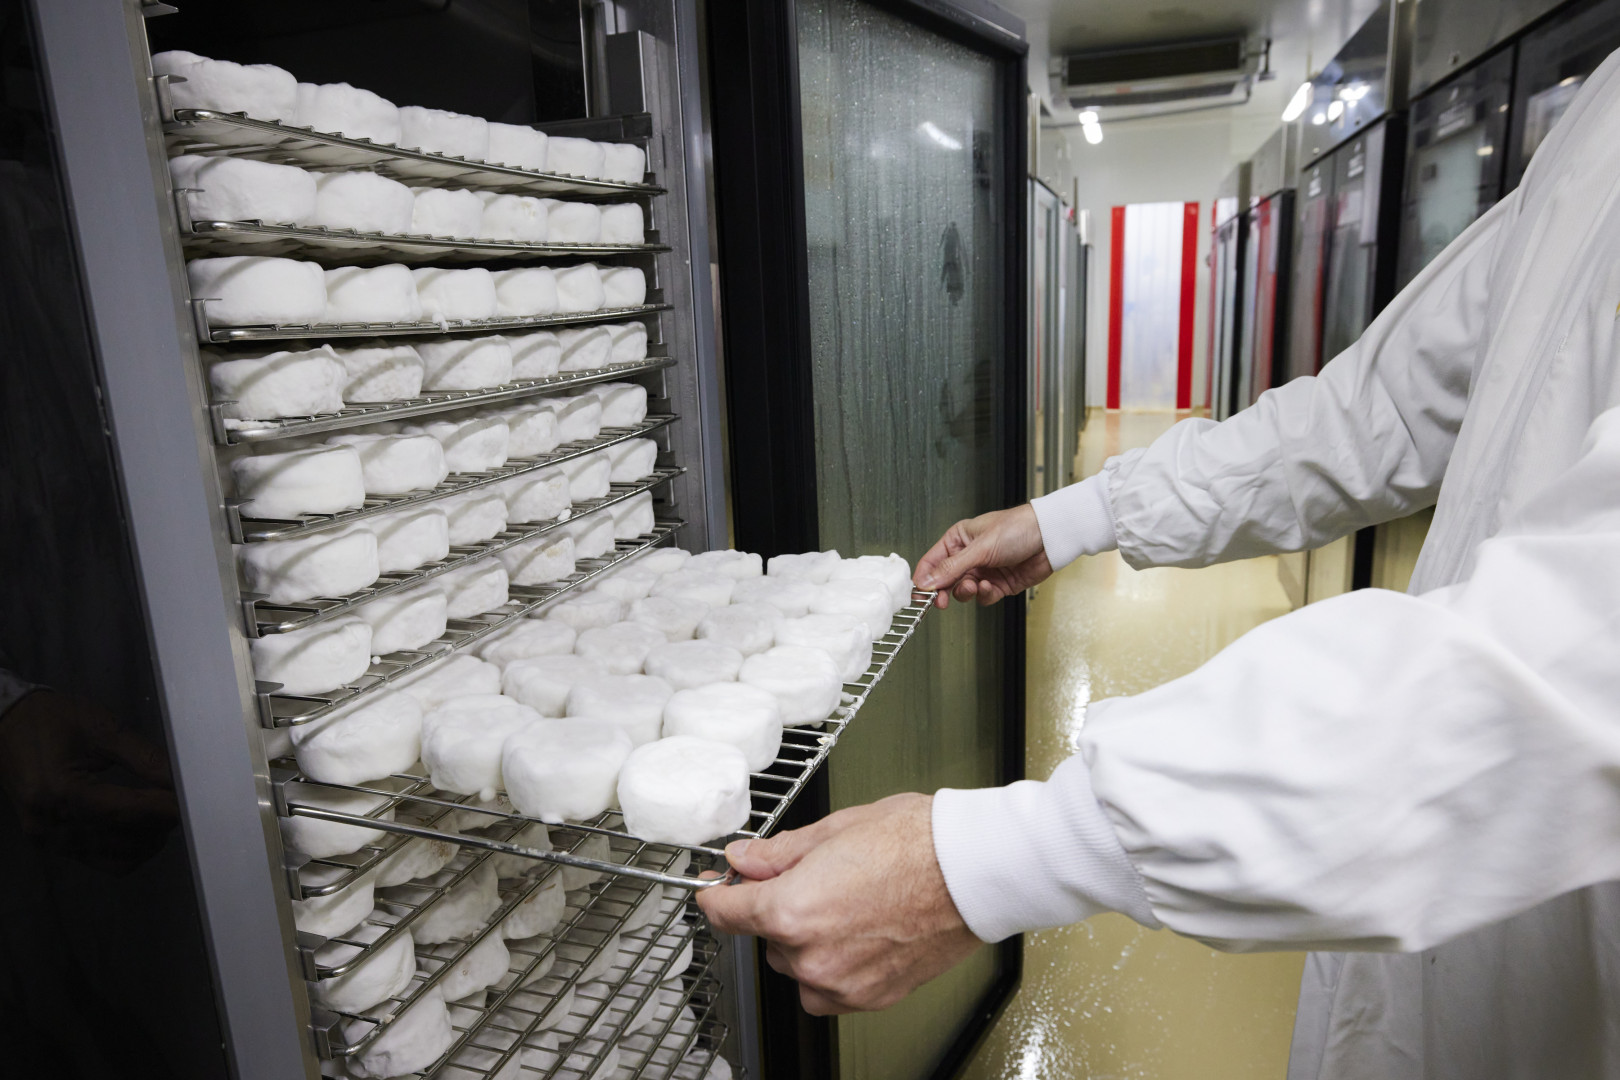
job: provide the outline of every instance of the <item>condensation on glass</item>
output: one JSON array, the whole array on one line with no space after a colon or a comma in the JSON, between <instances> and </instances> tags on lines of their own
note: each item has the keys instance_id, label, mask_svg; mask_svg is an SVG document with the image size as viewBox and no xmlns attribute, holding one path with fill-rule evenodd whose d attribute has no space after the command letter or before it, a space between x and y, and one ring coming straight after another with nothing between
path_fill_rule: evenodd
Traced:
<instances>
[{"instance_id":1,"label":"condensation on glass","mask_svg":"<svg viewBox=\"0 0 1620 1080\"><path fill-rule=\"evenodd\" d=\"M847 555L899 552L914 562L952 522L998 506L1006 436L999 430L1004 379L1002 245L1012 223L999 219L1005 179L995 152L996 74L990 59L854 0L800 0L798 16L820 542ZM959 610L925 624L908 657L874 697L872 722L850 731L829 774L835 808L901 791L989 785L997 779L1002 684L1000 612ZM905 1004L878 1016L840 1018L837 1041L842 1075L902 1080L927 1076L994 977L994 957L983 949L973 961L930 984Z\"/></svg>"}]
</instances>

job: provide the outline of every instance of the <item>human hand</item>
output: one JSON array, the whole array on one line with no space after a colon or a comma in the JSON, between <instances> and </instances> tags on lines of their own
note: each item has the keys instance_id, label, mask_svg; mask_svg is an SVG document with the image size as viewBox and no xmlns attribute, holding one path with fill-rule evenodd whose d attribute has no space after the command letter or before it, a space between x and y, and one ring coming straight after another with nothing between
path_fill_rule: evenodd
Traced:
<instances>
[{"instance_id":1,"label":"human hand","mask_svg":"<svg viewBox=\"0 0 1620 1080\"><path fill-rule=\"evenodd\" d=\"M36 690L16 702L0 719L0 789L16 807L25 834L90 866L114 872L127 872L154 855L178 820L178 806L164 752L122 726L114 716L90 702L48 690ZM123 771L133 783L118 778L115 771Z\"/></svg>"},{"instance_id":2,"label":"human hand","mask_svg":"<svg viewBox=\"0 0 1620 1080\"><path fill-rule=\"evenodd\" d=\"M886 1008L967 957L981 944L956 911L934 854L931 825L932 796L905 794L837 812L810 826L767 839L738 841L727 847L728 862L741 877L737 882L700 891L696 900L717 930L757 936L767 940L766 959L772 968L799 981L802 1007L815 1016Z\"/></svg>"},{"instance_id":3,"label":"human hand","mask_svg":"<svg viewBox=\"0 0 1620 1080\"><path fill-rule=\"evenodd\" d=\"M921 590L939 590L934 603L944 609L949 594L964 602L975 599L982 605L989 605L1044 581L1052 572L1033 507L1027 503L1011 509L989 513L954 524L919 562L913 580Z\"/></svg>"}]
</instances>

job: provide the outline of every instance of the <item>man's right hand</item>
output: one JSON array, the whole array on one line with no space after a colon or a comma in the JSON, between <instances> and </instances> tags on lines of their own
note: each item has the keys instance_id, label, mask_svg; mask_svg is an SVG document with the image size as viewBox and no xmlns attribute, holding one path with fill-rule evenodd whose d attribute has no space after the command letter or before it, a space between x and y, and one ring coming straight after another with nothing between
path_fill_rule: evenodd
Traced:
<instances>
[{"instance_id":1,"label":"man's right hand","mask_svg":"<svg viewBox=\"0 0 1620 1080\"><path fill-rule=\"evenodd\" d=\"M935 604L945 608L948 595L964 602L975 600L986 606L1033 586L1052 574L1033 506L1026 504L1011 509L995 512L955 523L919 562L913 579L919 588L939 591Z\"/></svg>"}]
</instances>

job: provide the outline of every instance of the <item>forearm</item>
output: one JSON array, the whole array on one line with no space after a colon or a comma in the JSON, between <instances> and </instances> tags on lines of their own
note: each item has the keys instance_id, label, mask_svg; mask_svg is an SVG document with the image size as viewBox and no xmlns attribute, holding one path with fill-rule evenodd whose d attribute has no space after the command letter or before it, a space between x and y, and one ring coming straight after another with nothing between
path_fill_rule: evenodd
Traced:
<instances>
[{"instance_id":1,"label":"forearm","mask_svg":"<svg viewBox=\"0 0 1620 1080\"><path fill-rule=\"evenodd\" d=\"M1117 547L1128 564L1193 566L1319 546L1358 528L1401 516L1434 503L1466 408L1477 342L1490 320L1486 307L1497 236L1518 205L1510 197L1479 221L1396 298L1352 348L1329 363L1319 376L1296 379L1263 395L1256 404L1222 423L1184 419L1149 446L1110 459L1097 476L1034 502L1054 569L1079 556Z\"/></svg>"},{"instance_id":2,"label":"forearm","mask_svg":"<svg viewBox=\"0 0 1620 1080\"><path fill-rule=\"evenodd\" d=\"M1424 949L1592 883L1620 877L1620 580L1620 409L1594 423L1586 455L1480 548L1469 581L1417 597L1370 589L1310 606L1254 629L1194 673L1137 696L1094 703L1080 735L1080 754L1045 784L1016 785L1003 794L942 795L935 812L935 843L948 885L975 931L994 937L1116 909L1224 948ZM1119 848L1096 826L1101 814Z\"/></svg>"}]
</instances>

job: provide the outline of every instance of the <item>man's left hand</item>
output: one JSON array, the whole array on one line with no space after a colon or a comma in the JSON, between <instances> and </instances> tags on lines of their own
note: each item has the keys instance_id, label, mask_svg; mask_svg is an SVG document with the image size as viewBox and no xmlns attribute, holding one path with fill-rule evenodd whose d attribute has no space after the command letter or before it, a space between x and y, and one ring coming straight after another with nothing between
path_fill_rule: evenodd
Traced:
<instances>
[{"instance_id":1,"label":"man's left hand","mask_svg":"<svg viewBox=\"0 0 1620 1080\"><path fill-rule=\"evenodd\" d=\"M802 1006L814 1016L886 1008L970 955L982 942L966 927L949 894L935 856L931 826L932 796L905 794L835 813L808 827L766 839L735 842L726 849L729 863L744 880L700 891L697 901L717 930L766 938L768 964L799 982Z\"/></svg>"}]
</instances>

